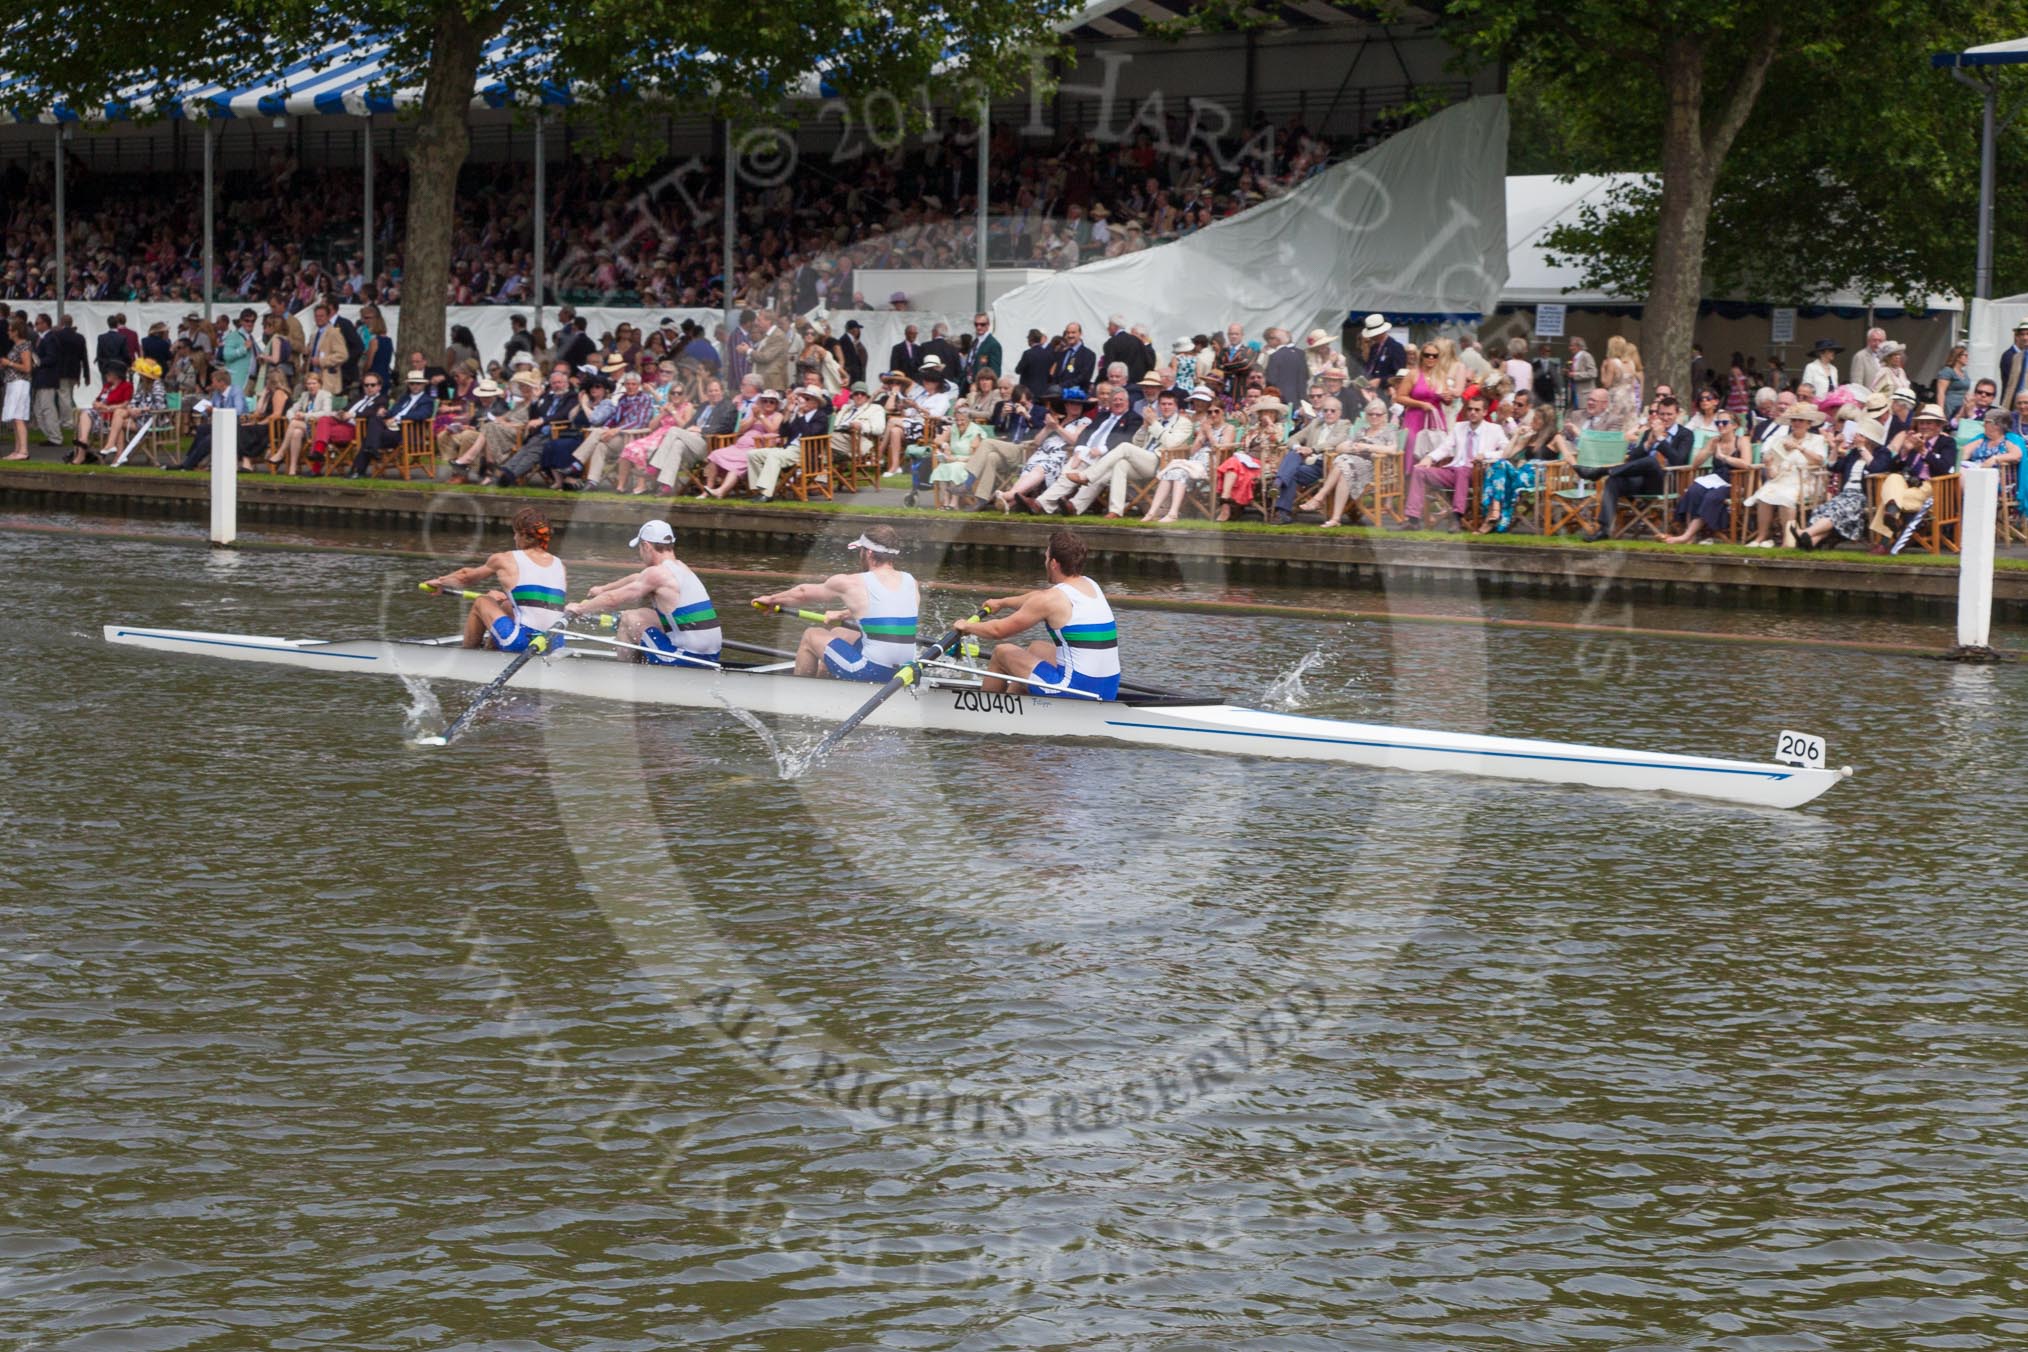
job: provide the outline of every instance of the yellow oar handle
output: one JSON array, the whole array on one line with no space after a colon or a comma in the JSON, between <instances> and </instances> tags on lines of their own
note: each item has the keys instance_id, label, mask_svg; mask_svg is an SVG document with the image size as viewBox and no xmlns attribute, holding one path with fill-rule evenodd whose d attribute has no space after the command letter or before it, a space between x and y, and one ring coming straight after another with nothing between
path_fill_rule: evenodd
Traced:
<instances>
[{"instance_id":1,"label":"yellow oar handle","mask_svg":"<svg viewBox=\"0 0 2028 1352\"><path fill-rule=\"evenodd\" d=\"M755 599L751 604L756 609L764 613L785 614L816 624L831 624L829 617L823 612L784 607L776 604L765 603Z\"/></svg>"}]
</instances>

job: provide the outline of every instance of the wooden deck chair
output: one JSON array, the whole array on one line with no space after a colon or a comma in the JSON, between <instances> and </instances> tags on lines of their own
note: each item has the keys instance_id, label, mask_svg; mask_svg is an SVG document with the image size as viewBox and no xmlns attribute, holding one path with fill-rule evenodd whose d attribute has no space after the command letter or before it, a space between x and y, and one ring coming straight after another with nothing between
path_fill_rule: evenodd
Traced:
<instances>
[{"instance_id":1,"label":"wooden deck chair","mask_svg":"<svg viewBox=\"0 0 2028 1352\"><path fill-rule=\"evenodd\" d=\"M1594 482L1587 482L1574 475L1559 476L1563 486L1545 494L1544 534L1561 534L1568 530L1590 531L1595 521L1599 492ZM1587 430L1580 431L1577 449L1577 467L1604 469L1624 462L1628 445L1623 434L1616 430Z\"/></svg>"},{"instance_id":2,"label":"wooden deck chair","mask_svg":"<svg viewBox=\"0 0 2028 1352\"><path fill-rule=\"evenodd\" d=\"M401 438L396 465L403 480L409 481L412 469L423 468L428 478L434 480L437 474L437 450L434 424L428 421L404 420L401 424Z\"/></svg>"},{"instance_id":3,"label":"wooden deck chair","mask_svg":"<svg viewBox=\"0 0 2028 1352\"><path fill-rule=\"evenodd\" d=\"M1733 470L1731 477L1726 538L1731 543L1742 543L1747 537L1749 526L1746 502L1760 487L1763 475L1761 465L1763 445L1759 442L1752 442L1750 449L1751 468L1743 470Z\"/></svg>"},{"instance_id":4,"label":"wooden deck chair","mask_svg":"<svg viewBox=\"0 0 2028 1352\"><path fill-rule=\"evenodd\" d=\"M1369 525L1382 528L1390 521L1397 525L1406 524L1405 506L1406 488L1405 451L1398 448L1393 451L1379 451L1373 456L1374 473L1366 491L1356 503Z\"/></svg>"},{"instance_id":5,"label":"wooden deck chair","mask_svg":"<svg viewBox=\"0 0 2028 1352\"><path fill-rule=\"evenodd\" d=\"M832 458L830 434L826 432L802 436L798 441L799 461L786 468L777 488L777 496L793 496L799 501L808 502L814 493L827 500L834 500L834 484L837 474Z\"/></svg>"},{"instance_id":6,"label":"wooden deck chair","mask_svg":"<svg viewBox=\"0 0 2028 1352\"><path fill-rule=\"evenodd\" d=\"M1998 505L1997 533L2000 542L2005 544L2028 542L2028 522L2021 513L2018 493L2020 462L2000 466L2000 499Z\"/></svg>"},{"instance_id":7,"label":"wooden deck chair","mask_svg":"<svg viewBox=\"0 0 2028 1352\"><path fill-rule=\"evenodd\" d=\"M1954 472L1931 479L1932 497L1925 514L1914 535L1913 542L1930 554L1956 553L1960 551L1960 528L1963 507L1962 482L1958 473Z\"/></svg>"}]
</instances>

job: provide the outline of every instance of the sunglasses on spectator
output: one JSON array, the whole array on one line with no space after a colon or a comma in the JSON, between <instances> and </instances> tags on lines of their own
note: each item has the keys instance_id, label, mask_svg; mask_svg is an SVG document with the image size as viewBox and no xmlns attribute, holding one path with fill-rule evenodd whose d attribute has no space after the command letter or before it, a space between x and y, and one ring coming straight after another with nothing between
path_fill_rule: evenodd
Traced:
<instances>
[{"instance_id":1,"label":"sunglasses on spectator","mask_svg":"<svg viewBox=\"0 0 2028 1352\"><path fill-rule=\"evenodd\" d=\"M1721 428L1735 425L1733 420L1725 418L1714 419L1714 426Z\"/></svg>"},{"instance_id":2,"label":"sunglasses on spectator","mask_svg":"<svg viewBox=\"0 0 2028 1352\"><path fill-rule=\"evenodd\" d=\"M1434 349L1426 349L1421 352L1421 356L1425 358L1432 358L1438 356L1439 352Z\"/></svg>"}]
</instances>

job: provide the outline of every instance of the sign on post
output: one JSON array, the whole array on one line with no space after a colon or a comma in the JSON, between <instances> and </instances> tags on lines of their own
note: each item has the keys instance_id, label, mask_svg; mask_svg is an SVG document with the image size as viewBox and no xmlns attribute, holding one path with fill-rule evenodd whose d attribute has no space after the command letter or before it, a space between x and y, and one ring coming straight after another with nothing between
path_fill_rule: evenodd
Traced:
<instances>
[{"instance_id":1,"label":"sign on post","mask_svg":"<svg viewBox=\"0 0 2028 1352\"><path fill-rule=\"evenodd\" d=\"M1563 303L1547 303L1536 306L1535 333L1537 337L1558 338L1564 337L1566 332L1567 306Z\"/></svg>"},{"instance_id":2,"label":"sign on post","mask_svg":"<svg viewBox=\"0 0 2028 1352\"><path fill-rule=\"evenodd\" d=\"M1797 312L1794 307L1779 307L1772 310L1770 344L1776 347L1786 347L1794 342Z\"/></svg>"}]
</instances>

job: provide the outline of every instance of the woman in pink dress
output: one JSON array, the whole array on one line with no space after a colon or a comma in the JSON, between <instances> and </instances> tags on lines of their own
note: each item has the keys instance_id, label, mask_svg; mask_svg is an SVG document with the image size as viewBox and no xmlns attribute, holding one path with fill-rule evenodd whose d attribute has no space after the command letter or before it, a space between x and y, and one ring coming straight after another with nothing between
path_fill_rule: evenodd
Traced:
<instances>
[{"instance_id":1,"label":"woman in pink dress","mask_svg":"<svg viewBox=\"0 0 2028 1352\"><path fill-rule=\"evenodd\" d=\"M780 412L781 394L768 389L756 398L752 411L736 430L734 443L709 453L705 462L706 489L698 495L725 498L746 477L749 453L760 446L774 444L782 416Z\"/></svg>"},{"instance_id":2,"label":"woman in pink dress","mask_svg":"<svg viewBox=\"0 0 2028 1352\"><path fill-rule=\"evenodd\" d=\"M680 389L673 386L659 416L644 434L631 440L623 447L615 476L615 490L622 493L647 494L656 488L657 473L650 467L650 458L659 447L664 435L671 429L688 425L694 414L694 405ZM638 487L631 485L634 478L640 479Z\"/></svg>"},{"instance_id":3,"label":"woman in pink dress","mask_svg":"<svg viewBox=\"0 0 2028 1352\"><path fill-rule=\"evenodd\" d=\"M1433 430L1441 434L1448 430L1444 407L1445 391L1437 375L1442 352L1435 342L1427 342L1421 346L1417 365L1413 371L1403 371L1393 378L1393 396L1402 409L1401 421L1404 431L1404 448L1411 462L1415 456L1419 435L1426 430Z\"/></svg>"}]
</instances>

